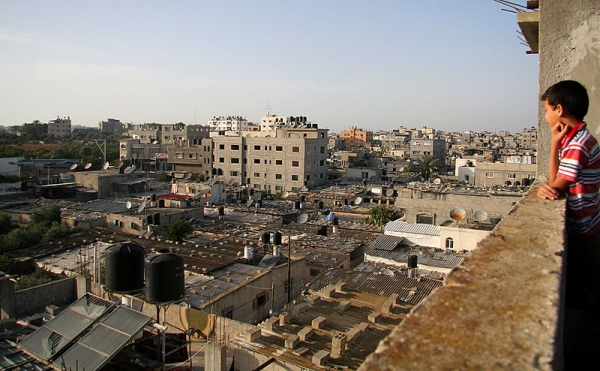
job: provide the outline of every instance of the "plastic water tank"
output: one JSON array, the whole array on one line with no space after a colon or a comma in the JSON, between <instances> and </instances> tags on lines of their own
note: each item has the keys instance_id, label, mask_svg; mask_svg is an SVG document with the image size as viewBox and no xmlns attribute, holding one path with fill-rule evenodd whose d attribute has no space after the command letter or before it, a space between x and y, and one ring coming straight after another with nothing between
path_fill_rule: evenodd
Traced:
<instances>
[{"instance_id":1,"label":"plastic water tank","mask_svg":"<svg viewBox=\"0 0 600 371\"><path fill-rule=\"evenodd\" d=\"M248 259L248 260L253 258L253 247L251 246L245 246L244 249L244 259Z\"/></svg>"},{"instance_id":2,"label":"plastic water tank","mask_svg":"<svg viewBox=\"0 0 600 371\"><path fill-rule=\"evenodd\" d=\"M418 259L417 255L409 255L408 258L408 268L417 268L417 265Z\"/></svg>"},{"instance_id":3,"label":"plastic water tank","mask_svg":"<svg viewBox=\"0 0 600 371\"><path fill-rule=\"evenodd\" d=\"M273 244L276 245L281 245L282 243L282 234L279 232L275 232L273 235Z\"/></svg>"},{"instance_id":4,"label":"plastic water tank","mask_svg":"<svg viewBox=\"0 0 600 371\"><path fill-rule=\"evenodd\" d=\"M182 256L172 252L168 249L164 249L150 255L145 259L146 283L146 300L151 303L163 303L177 300L182 298L185 294L185 283L184 260Z\"/></svg>"},{"instance_id":5,"label":"plastic water tank","mask_svg":"<svg viewBox=\"0 0 600 371\"><path fill-rule=\"evenodd\" d=\"M270 233L268 232L263 232L261 235L261 243L264 244L269 244L270 242Z\"/></svg>"},{"instance_id":6,"label":"plastic water tank","mask_svg":"<svg viewBox=\"0 0 600 371\"><path fill-rule=\"evenodd\" d=\"M140 289L144 287L144 248L136 243L130 241L126 241L108 248L105 253L105 285L107 290L115 292L125 292Z\"/></svg>"}]
</instances>

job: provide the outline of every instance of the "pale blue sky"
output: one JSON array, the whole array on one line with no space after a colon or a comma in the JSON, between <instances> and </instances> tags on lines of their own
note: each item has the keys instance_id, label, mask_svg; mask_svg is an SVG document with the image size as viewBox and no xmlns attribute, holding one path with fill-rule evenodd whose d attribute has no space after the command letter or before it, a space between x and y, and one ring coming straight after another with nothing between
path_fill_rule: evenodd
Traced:
<instances>
[{"instance_id":1,"label":"pale blue sky","mask_svg":"<svg viewBox=\"0 0 600 371\"><path fill-rule=\"evenodd\" d=\"M45 122L60 116L70 116L74 124L97 126L98 122L111 117L125 122L194 123L206 124L213 116L236 115L257 123L267 111L280 116L306 116L308 120L337 132L352 125L371 130L427 126L442 130L507 131L515 132L537 124L537 96L538 56L525 54L528 48L519 44L515 14L501 11L502 6L490 0L296 1L28 1L0 1L0 125L18 125L38 119Z\"/></svg>"}]
</instances>

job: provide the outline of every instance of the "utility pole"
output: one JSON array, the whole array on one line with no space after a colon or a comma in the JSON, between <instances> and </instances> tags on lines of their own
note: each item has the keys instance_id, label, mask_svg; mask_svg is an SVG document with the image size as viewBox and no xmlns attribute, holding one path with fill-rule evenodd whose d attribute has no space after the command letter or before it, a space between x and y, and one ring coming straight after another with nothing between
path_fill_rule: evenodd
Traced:
<instances>
[{"instance_id":1,"label":"utility pole","mask_svg":"<svg viewBox=\"0 0 600 371\"><path fill-rule=\"evenodd\" d=\"M286 286L287 286L288 299L287 302L290 303L291 301L291 235L288 235L288 277Z\"/></svg>"}]
</instances>

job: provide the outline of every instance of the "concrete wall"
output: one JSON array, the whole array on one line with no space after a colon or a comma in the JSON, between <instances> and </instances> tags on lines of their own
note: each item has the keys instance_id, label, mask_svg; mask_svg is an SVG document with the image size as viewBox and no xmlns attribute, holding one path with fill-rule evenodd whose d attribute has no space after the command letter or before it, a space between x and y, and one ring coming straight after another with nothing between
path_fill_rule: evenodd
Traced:
<instances>
[{"instance_id":1,"label":"concrete wall","mask_svg":"<svg viewBox=\"0 0 600 371\"><path fill-rule=\"evenodd\" d=\"M435 225L440 225L445 221L451 219L449 215L453 208L462 208L467 211L467 218L472 218L474 213L481 210L486 211L489 218L499 217L507 214L511 209L522 198L517 196L501 196L450 194L441 194L408 189L398 189L399 196L396 199L395 206L406 211L405 218L406 222L412 223L416 223L417 219L417 215L422 214L431 216L435 216Z\"/></svg>"},{"instance_id":2,"label":"concrete wall","mask_svg":"<svg viewBox=\"0 0 600 371\"><path fill-rule=\"evenodd\" d=\"M440 229L440 244L439 248L445 248L445 243L447 238L453 238L453 250L457 251L466 250L473 250L478 247L478 243L488 236L491 232L487 230L482 230L465 228L447 227L442 226Z\"/></svg>"},{"instance_id":3,"label":"concrete wall","mask_svg":"<svg viewBox=\"0 0 600 371\"><path fill-rule=\"evenodd\" d=\"M17 318L24 316L42 312L46 306L52 304L60 307L70 304L77 299L76 284L76 278L73 277L53 282L24 290L17 291L15 294L15 305Z\"/></svg>"},{"instance_id":4,"label":"concrete wall","mask_svg":"<svg viewBox=\"0 0 600 371\"><path fill-rule=\"evenodd\" d=\"M541 94L549 86L561 80L572 79L579 81L587 88L590 100L590 109L585 119L591 132L596 138L600 138L600 48L598 44L600 39L600 2L587 0L544 0L540 8L539 39L540 52L539 57L539 89ZM538 149L538 174L547 175L550 143L550 130L544 118L544 105L540 103Z\"/></svg>"}]
</instances>

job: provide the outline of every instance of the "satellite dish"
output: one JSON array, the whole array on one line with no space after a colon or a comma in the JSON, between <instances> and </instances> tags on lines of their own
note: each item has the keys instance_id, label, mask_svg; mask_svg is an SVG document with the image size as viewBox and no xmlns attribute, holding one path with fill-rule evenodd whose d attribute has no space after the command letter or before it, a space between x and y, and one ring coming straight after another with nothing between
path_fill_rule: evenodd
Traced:
<instances>
[{"instance_id":1,"label":"satellite dish","mask_svg":"<svg viewBox=\"0 0 600 371\"><path fill-rule=\"evenodd\" d=\"M394 193L394 189L391 188L386 191L386 196L390 197L393 196Z\"/></svg>"},{"instance_id":2,"label":"satellite dish","mask_svg":"<svg viewBox=\"0 0 600 371\"><path fill-rule=\"evenodd\" d=\"M130 174L136 169L132 166L128 166L130 167L125 168L124 173L125 174Z\"/></svg>"},{"instance_id":3,"label":"satellite dish","mask_svg":"<svg viewBox=\"0 0 600 371\"><path fill-rule=\"evenodd\" d=\"M228 186L232 187L235 182L235 179L234 180L233 178L229 181Z\"/></svg>"},{"instance_id":4,"label":"satellite dish","mask_svg":"<svg viewBox=\"0 0 600 371\"><path fill-rule=\"evenodd\" d=\"M103 170L107 170L109 167L109 162L105 162L105 164L103 166Z\"/></svg>"},{"instance_id":5,"label":"satellite dish","mask_svg":"<svg viewBox=\"0 0 600 371\"><path fill-rule=\"evenodd\" d=\"M186 180L187 180L191 178L192 177L192 173L191 172L187 172L183 175L185 176L181 179Z\"/></svg>"},{"instance_id":6,"label":"satellite dish","mask_svg":"<svg viewBox=\"0 0 600 371\"><path fill-rule=\"evenodd\" d=\"M121 161L114 167L117 169L119 169L123 166L123 162Z\"/></svg>"},{"instance_id":7,"label":"satellite dish","mask_svg":"<svg viewBox=\"0 0 600 371\"><path fill-rule=\"evenodd\" d=\"M84 167L85 170L87 170L92 167L92 163L87 163Z\"/></svg>"},{"instance_id":8,"label":"satellite dish","mask_svg":"<svg viewBox=\"0 0 600 371\"><path fill-rule=\"evenodd\" d=\"M441 184L441 179L439 178L435 178L433 182L435 184Z\"/></svg>"},{"instance_id":9,"label":"satellite dish","mask_svg":"<svg viewBox=\"0 0 600 371\"><path fill-rule=\"evenodd\" d=\"M138 208L138 213L143 211L145 209L146 205L146 200L144 200L140 206Z\"/></svg>"},{"instance_id":10,"label":"satellite dish","mask_svg":"<svg viewBox=\"0 0 600 371\"><path fill-rule=\"evenodd\" d=\"M464 219L466 216L466 212L464 209L460 208L455 208L450 211L450 217L454 220L458 221Z\"/></svg>"},{"instance_id":11,"label":"satellite dish","mask_svg":"<svg viewBox=\"0 0 600 371\"><path fill-rule=\"evenodd\" d=\"M301 214L300 216L299 214L297 221L299 224L303 224L307 222L308 220L308 215L306 214Z\"/></svg>"},{"instance_id":12,"label":"satellite dish","mask_svg":"<svg viewBox=\"0 0 600 371\"><path fill-rule=\"evenodd\" d=\"M127 201L126 204L125 203L127 209L131 209L132 205L133 204L129 201Z\"/></svg>"},{"instance_id":13,"label":"satellite dish","mask_svg":"<svg viewBox=\"0 0 600 371\"><path fill-rule=\"evenodd\" d=\"M359 196L355 198L354 203L355 205L359 205L361 204L363 200L362 197Z\"/></svg>"},{"instance_id":14,"label":"satellite dish","mask_svg":"<svg viewBox=\"0 0 600 371\"><path fill-rule=\"evenodd\" d=\"M299 190L300 192L304 192L308 191L308 188L304 186L300 187Z\"/></svg>"},{"instance_id":15,"label":"satellite dish","mask_svg":"<svg viewBox=\"0 0 600 371\"><path fill-rule=\"evenodd\" d=\"M483 211L477 211L474 215L475 220L481 223L482 222L486 220L488 216L486 211L481 210Z\"/></svg>"},{"instance_id":16,"label":"satellite dish","mask_svg":"<svg viewBox=\"0 0 600 371\"><path fill-rule=\"evenodd\" d=\"M287 198L289 196L289 192L288 191L284 191L281 196L283 198Z\"/></svg>"},{"instance_id":17,"label":"satellite dish","mask_svg":"<svg viewBox=\"0 0 600 371\"><path fill-rule=\"evenodd\" d=\"M70 170L73 170L77 168L78 164L76 163L75 163L70 166Z\"/></svg>"},{"instance_id":18,"label":"satellite dish","mask_svg":"<svg viewBox=\"0 0 600 371\"><path fill-rule=\"evenodd\" d=\"M246 202L246 206L250 207L253 203L253 200L249 200Z\"/></svg>"}]
</instances>

